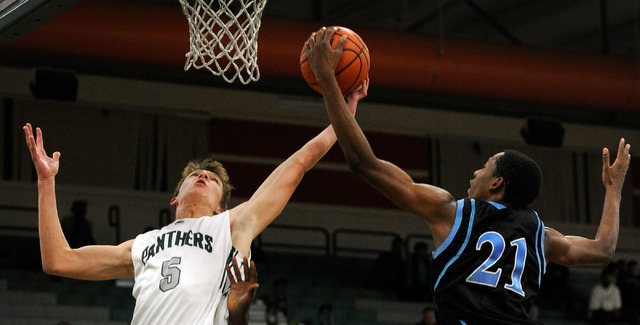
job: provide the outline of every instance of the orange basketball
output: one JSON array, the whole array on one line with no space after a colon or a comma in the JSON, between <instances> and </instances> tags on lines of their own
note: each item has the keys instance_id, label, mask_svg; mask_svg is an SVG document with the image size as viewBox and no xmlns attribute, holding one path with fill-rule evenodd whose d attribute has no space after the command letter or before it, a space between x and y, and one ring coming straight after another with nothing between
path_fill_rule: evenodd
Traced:
<instances>
[{"instance_id":1,"label":"orange basketball","mask_svg":"<svg viewBox=\"0 0 640 325\"><path fill-rule=\"evenodd\" d=\"M347 35L342 56L335 71L335 75L342 94L346 95L352 92L359 86L369 73L370 67L370 60L369 51L366 45L360 36L348 28L337 26L331 26L330 28L338 28L330 41L332 47L334 50L343 34ZM304 47L307 43L306 41L300 56L300 63L302 75L309 86L319 93L323 93L317 82L306 56L304 52Z\"/></svg>"}]
</instances>

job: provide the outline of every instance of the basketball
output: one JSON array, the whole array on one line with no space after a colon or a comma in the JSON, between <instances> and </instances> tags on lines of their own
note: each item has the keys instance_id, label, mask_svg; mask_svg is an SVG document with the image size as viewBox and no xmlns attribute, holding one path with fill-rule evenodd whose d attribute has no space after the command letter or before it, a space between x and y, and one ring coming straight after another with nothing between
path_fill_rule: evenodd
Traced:
<instances>
[{"instance_id":1,"label":"basketball","mask_svg":"<svg viewBox=\"0 0 640 325\"><path fill-rule=\"evenodd\" d=\"M343 34L347 35L342 56L335 70L335 74L340 90L344 96L354 91L368 75L370 68L370 60L369 51L366 45L360 36L348 28L337 26L331 26L330 28L337 28L337 30L331 38L330 43L333 49L337 48L338 43ZM308 41L304 45L300 57L300 64L303 77L310 87L319 93L323 93L318 84L305 54L304 49Z\"/></svg>"}]
</instances>

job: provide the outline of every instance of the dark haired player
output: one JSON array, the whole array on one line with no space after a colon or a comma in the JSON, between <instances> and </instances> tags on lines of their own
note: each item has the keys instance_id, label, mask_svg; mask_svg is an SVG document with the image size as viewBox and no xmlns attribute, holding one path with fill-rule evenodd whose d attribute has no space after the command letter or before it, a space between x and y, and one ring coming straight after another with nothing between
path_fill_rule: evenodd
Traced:
<instances>
[{"instance_id":1,"label":"dark haired player","mask_svg":"<svg viewBox=\"0 0 640 325\"><path fill-rule=\"evenodd\" d=\"M341 147L351 170L397 205L422 217L431 231L436 246L431 273L431 280L438 324L535 324L528 316L528 312L540 289L540 284L546 263L551 262L568 266L607 263L614 255L619 229L619 209L622 187L630 160L630 146L620 139L616 161L611 166L609 150L604 147L602 178L606 191L601 223L594 239L564 235L553 229L545 227L536 212L526 206L537 197L541 183L541 171L534 161L519 152L506 150L491 157L482 168L475 172L468 191L468 198L457 200L446 190L426 184L416 184L408 174L393 164L376 157L359 125L350 113L338 87L333 71L341 56L343 40L334 51L328 43L334 31L324 28L308 40L308 45L304 48L317 80L322 89L327 110ZM364 83L364 90L368 88L368 78Z\"/></svg>"}]
</instances>

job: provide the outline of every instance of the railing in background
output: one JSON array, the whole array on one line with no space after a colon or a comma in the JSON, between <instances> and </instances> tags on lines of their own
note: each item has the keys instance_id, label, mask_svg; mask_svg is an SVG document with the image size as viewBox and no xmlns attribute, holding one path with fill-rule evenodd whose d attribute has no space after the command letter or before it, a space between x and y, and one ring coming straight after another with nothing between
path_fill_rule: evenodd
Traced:
<instances>
[{"instance_id":1,"label":"railing in background","mask_svg":"<svg viewBox=\"0 0 640 325\"><path fill-rule=\"evenodd\" d=\"M113 205L109 208L108 213L108 223L110 227L115 228L116 234L115 236L117 244L121 243L121 227L120 210L119 206L115 205Z\"/></svg>"},{"instance_id":2,"label":"railing in background","mask_svg":"<svg viewBox=\"0 0 640 325\"><path fill-rule=\"evenodd\" d=\"M333 257L339 257L340 252L348 253L352 253L351 256L356 255L360 257L375 257L382 252L390 250L392 241L397 237L401 237L397 233L384 231L376 231L352 229L346 229L338 229L333 232ZM355 237L355 242L360 243L367 241L378 244L366 246L367 242L362 245L347 245L343 246L339 244L340 238L344 238L344 236L350 236ZM385 245L380 245L380 241L385 240ZM353 239L349 242L354 242Z\"/></svg>"},{"instance_id":3,"label":"railing in background","mask_svg":"<svg viewBox=\"0 0 640 325\"><path fill-rule=\"evenodd\" d=\"M0 225L0 230L4 230L20 232L33 232L38 233L38 227L19 226L7 225ZM39 208L35 207L14 206L12 205L0 205L0 210L18 211L23 212L33 212L37 214ZM38 219L33 219L36 220Z\"/></svg>"},{"instance_id":4,"label":"railing in background","mask_svg":"<svg viewBox=\"0 0 640 325\"><path fill-rule=\"evenodd\" d=\"M316 252L321 252L328 257L330 256L330 235L327 229L320 227L271 224L255 239L256 247L263 250L268 247L285 249L288 251L292 251L304 253L309 251ZM287 233L289 238L307 234L302 240L298 241L284 242L280 240L269 240L269 238L274 236L278 232L282 232ZM316 244L310 242L314 234L322 240L318 240Z\"/></svg>"},{"instance_id":5,"label":"railing in background","mask_svg":"<svg viewBox=\"0 0 640 325\"><path fill-rule=\"evenodd\" d=\"M165 208L161 210L160 210L158 218L159 229L171 223L172 221L172 214L170 209L169 208Z\"/></svg>"},{"instance_id":6,"label":"railing in background","mask_svg":"<svg viewBox=\"0 0 640 325\"><path fill-rule=\"evenodd\" d=\"M398 234L393 232L352 229L337 229L331 235L328 229L321 227L272 224L260 235L255 240L256 247L262 249L276 248L303 254L319 252L328 257L341 257L341 253L362 258L375 258L379 253L390 250L390 243ZM19 237L38 235L38 226L28 226L0 224L0 231ZM116 244L121 242L121 224L120 209L118 205L112 205L108 211L108 218L109 226L115 229ZM429 250L434 250L433 237L429 234L412 233L404 238L407 256L413 251L413 245L421 240L429 243ZM0 211L19 212L35 213L34 224L37 219L38 208L34 207L0 204ZM623 258L636 259L640 254L640 250L626 247L618 247L615 253ZM160 227L171 223L172 215L170 208L161 209L158 218ZM285 236L277 236L278 232Z\"/></svg>"},{"instance_id":7,"label":"railing in background","mask_svg":"<svg viewBox=\"0 0 640 325\"><path fill-rule=\"evenodd\" d=\"M426 242L430 252L435 248L432 235L428 234L410 234L405 237L405 242L406 256L409 257L414 250L415 244L419 242Z\"/></svg>"},{"instance_id":8,"label":"railing in background","mask_svg":"<svg viewBox=\"0 0 640 325\"><path fill-rule=\"evenodd\" d=\"M3 216L11 214L13 218L0 217L0 247L3 247L0 253L2 257L0 261L0 268L7 266L8 267L23 268L35 270L42 270L38 233L37 220L38 208L13 205L0 205L0 215Z\"/></svg>"}]
</instances>

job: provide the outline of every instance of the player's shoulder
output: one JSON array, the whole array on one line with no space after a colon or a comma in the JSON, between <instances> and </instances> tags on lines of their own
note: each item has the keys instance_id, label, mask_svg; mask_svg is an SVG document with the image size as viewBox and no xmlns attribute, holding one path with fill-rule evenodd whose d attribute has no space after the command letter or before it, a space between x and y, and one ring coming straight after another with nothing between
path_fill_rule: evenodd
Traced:
<instances>
[{"instance_id":1,"label":"player's shoulder","mask_svg":"<svg viewBox=\"0 0 640 325\"><path fill-rule=\"evenodd\" d=\"M490 214L494 214L500 211L506 212L508 208L503 204L492 201L487 201L470 198L464 198L456 200L456 209L457 213L470 214L479 215Z\"/></svg>"}]
</instances>

